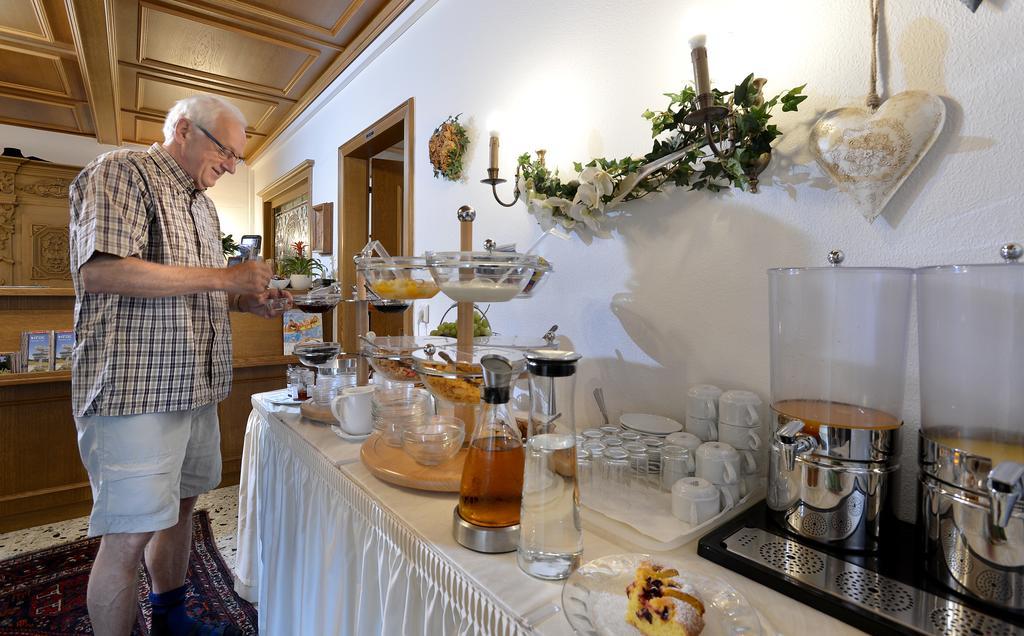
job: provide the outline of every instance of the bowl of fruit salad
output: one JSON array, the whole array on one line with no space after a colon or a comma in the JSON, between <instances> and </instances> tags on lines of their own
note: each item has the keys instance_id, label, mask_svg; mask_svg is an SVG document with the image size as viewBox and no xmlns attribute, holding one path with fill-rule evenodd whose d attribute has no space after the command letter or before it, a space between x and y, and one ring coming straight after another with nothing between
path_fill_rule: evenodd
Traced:
<instances>
[{"instance_id":1,"label":"bowl of fruit salad","mask_svg":"<svg viewBox=\"0 0 1024 636\"><path fill-rule=\"evenodd\" d=\"M383 300L408 300L429 299L436 295L440 288L433 279L424 257L366 257L360 256L355 259L356 269L363 274L372 292Z\"/></svg>"}]
</instances>

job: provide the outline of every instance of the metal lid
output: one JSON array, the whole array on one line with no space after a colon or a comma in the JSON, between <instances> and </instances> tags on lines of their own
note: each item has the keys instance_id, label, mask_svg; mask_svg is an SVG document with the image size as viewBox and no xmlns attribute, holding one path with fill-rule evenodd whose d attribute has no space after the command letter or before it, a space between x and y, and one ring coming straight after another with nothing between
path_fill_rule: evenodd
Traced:
<instances>
[{"instance_id":1,"label":"metal lid","mask_svg":"<svg viewBox=\"0 0 1024 636\"><path fill-rule=\"evenodd\" d=\"M767 270L769 274L784 275L798 275L804 273L831 272L846 273L868 273L872 272L885 273L889 272L896 273L901 272L909 274L913 272L913 268L891 267L853 267L841 266L845 259L845 253L841 250L836 249L828 252L826 256L827 267L790 267L772 268Z\"/></svg>"},{"instance_id":2,"label":"metal lid","mask_svg":"<svg viewBox=\"0 0 1024 636\"><path fill-rule=\"evenodd\" d=\"M485 388L489 388L508 389L517 374L509 360L503 356L498 354L489 354L482 357L480 360Z\"/></svg>"},{"instance_id":3,"label":"metal lid","mask_svg":"<svg viewBox=\"0 0 1024 636\"><path fill-rule=\"evenodd\" d=\"M1020 265L1019 261L1024 254L1024 247L1016 243L1011 242L1001 245L999 255L1003 262L999 263L965 264L953 264L922 267L914 271L918 275L951 274L965 274L972 270L978 269L1004 271L1011 271L1005 269L1007 265Z\"/></svg>"},{"instance_id":4,"label":"metal lid","mask_svg":"<svg viewBox=\"0 0 1024 636\"><path fill-rule=\"evenodd\" d=\"M525 354L527 362L527 368L532 375L547 377L565 377L573 375L576 369L576 363L582 358L581 354L571 351L564 351L552 349L541 349L529 351Z\"/></svg>"}]
</instances>

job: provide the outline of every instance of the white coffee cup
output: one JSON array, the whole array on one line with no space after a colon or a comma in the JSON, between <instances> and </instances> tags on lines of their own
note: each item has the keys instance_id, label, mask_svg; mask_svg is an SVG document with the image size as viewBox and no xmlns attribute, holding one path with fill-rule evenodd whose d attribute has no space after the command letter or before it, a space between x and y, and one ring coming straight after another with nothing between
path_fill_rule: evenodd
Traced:
<instances>
[{"instance_id":1,"label":"white coffee cup","mask_svg":"<svg viewBox=\"0 0 1024 636\"><path fill-rule=\"evenodd\" d=\"M672 485L671 498L672 515L677 518L692 525L698 525L717 515L720 510L720 501L721 497L719 491L714 485L703 479L695 478L685 478L677 481Z\"/></svg>"},{"instance_id":2,"label":"white coffee cup","mask_svg":"<svg viewBox=\"0 0 1024 636\"><path fill-rule=\"evenodd\" d=\"M690 387L687 393L687 403L686 414L696 418L717 420L718 414L718 401L722 391L714 385L702 384Z\"/></svg>"},{"instance_id":3,"label":"white coffee cup","mask_svg":"<svg viewBox=\"0 0 1024 636\"><path fill-rule=\"evenodd\" d=\"M759 427L761 422L760 413L762 402L759 396L755 392L740 390L730 390L721 394L718 400L719 418L719 425L727 423L734 426L745 427Z\"/></svg>"},{"instance_id":4,"label":"white coffee cup","mask_svg":"<svg viewBox=\"0 0 1024 636\"><path fill-rule=\"evenodd\" d=\"M337 419L342 430L351 435L362 435L367 434L373 430L373 423L371 415L372 396L377 387L371 385L350 387L343 388L341 393L331 401L331 410L333 415Z\"/></svg>"},{"instance_id":5,"label":"white coffee cup","mask_svg":"<svg viewBox=\"0 0 1024 636\"><path fill-rule=\"evenodd\" d=\"M737 451L741 457L741 473L743 476L758 475L764 472L761 468L764 466L764 459L766 454L751 450L742 449Z\"/></svg>"},{"instance_id":6,"label":"white coffee cup","mask_svg":"<svg viewBox=\"0 0 1024 636\"><path fill-rule=\"evenodd\" d=\"M739 483L735 484L721 484L715 485L721 496L721 511L731 510L739 501L742 495L743 486Z\"/></svg>"},{"instance_id":7,"label":"white coffee cup","mask_svg":"<svg viewBox=\"0 0 1024 636\"><path fill-rule=\"evenodd\" d=\"M696 456L696 476L717 485L726 484L735 484L739 483L741 459L740 454L730 445L718 442L706 442L698 448Z\"/></svg>"},{"instance_id":8,"label":"white coffee cup","mask_svg":"<svg viewBox=\"0 0 1024 636\"><path fill-rule=\"evenodd\" d=\"M691 433L682 431L670 434L665 439L665 444L668 445L682 446L690 451L690 456L695 459L697 448L705 442Z\"/></svg>"},{"instance_id":9,"label":"white coffee cup","mask_svg":"<svg viewBox=\"0 0 1024 636\"><path fill-rule=\"evenodd\" d=\"M746 450L759 451L762 447L763 442L760 433L760 429L756 427L737 426L721 421L718 428L718 441L724 443L728 444L737 450Z\"/></svg>"},{"instance_id":10,"label":"white coffee cup","mask_svg":"<svg viewBox=\"0 0 1024 636\"><path fill-rule=\"evenodd\" d=\"M699 418L687 415L686 419L685 432L696 436L704 442L713 441L717 441L719 433L716 420L712 418Z\"/></svg>"}]
</instances>

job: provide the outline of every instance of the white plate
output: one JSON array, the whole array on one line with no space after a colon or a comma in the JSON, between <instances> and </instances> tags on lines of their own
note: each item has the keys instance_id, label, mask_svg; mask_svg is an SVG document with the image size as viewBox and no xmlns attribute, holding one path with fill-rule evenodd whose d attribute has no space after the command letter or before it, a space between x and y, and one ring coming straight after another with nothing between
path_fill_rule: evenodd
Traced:
<instances>
[{"instance_id":1,"label":"white plate","mask_svg":"<svg viewBox=\"0 0 1024 636\"><path fill-rule=\"evenodd\" d=\"M625 413L620 416L620 424L625 428L637 432L657 436L666 436L672 433L682 431L684 427L680 423L667 417L652 414L632 413Z\"/></svg>"},{"instance_id":2,"label":"white plate","mask_svg":"<svg viewBox=\"0 0 1024 636\"><path fill-rule=\"evenodd\" d=\"M332 425L331 430L338 436L344 440L354 442L366 440L373 432L360 435L355 435L349 434L341 429L339 426Z\"/></svg>"},{"instance_id":3,"label":"white plate","mask_svg":"<svg viewBox=\"0 0 1024 636\"><path fill-rule=\"evenodd\" d=\"M280 405L296 406L302 404L302 401L291 398L287 390L287 389L264 394L264 397L273 404Z\"/></svg>"},{"instance_id":4,"label":"white plate","mask_svg":"<svg viewBox=\"0 0 1024 636\"><path fill-rule=\"evenodd\" d=\"M603 557L583 565L567 579L562 591L562 607L569 622L578 635L595 636L636 635L638 631L624 620L628 603L624 588L634 579L636 568L642 560L652 560L646 554L622 554ZM755 611L743 596L725 581L714 577L681 571L675 580L692 585L697 591L705 607L703 636L739 635L756 636L762 633L761 624ZM675 567L670 563L661 563L667 567Z\"/></svg>"}]
</instances>

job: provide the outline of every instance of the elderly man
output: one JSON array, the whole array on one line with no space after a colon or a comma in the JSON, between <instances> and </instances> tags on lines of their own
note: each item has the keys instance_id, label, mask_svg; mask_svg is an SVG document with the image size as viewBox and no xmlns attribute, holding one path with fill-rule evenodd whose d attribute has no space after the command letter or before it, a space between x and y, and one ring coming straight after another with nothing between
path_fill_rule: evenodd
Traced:
<instances>
[{"instance_id":1,"label":"elderly man","mask_svg":"<svg viewBox=\"0 0 1024 636\"><path fill-rule=\"evenodd\" d=\"M251 261L225 269L216 209L205 191L242 162L246 120L236 107L217 97L201 94L177 102L168 113L163 129L165 141L144 151L118 150L100 156L81 172L70 188L71 271L76 292L72 397L81 457L90 477L93 499L89 535L103 537L90 575L87 602L95 634L129 634L136 619L139 561L144 557L152 581L153 635L238 633L234 627L202 625L185 613L186 575L191 543L192 512L197 496L219 484L221 473L217 403L227 397L231 384L232 363L229 309L269 317L276 315L267 300L286 293L266 289L272 274L267 263Z\"/></svg>"}]
</instances>

